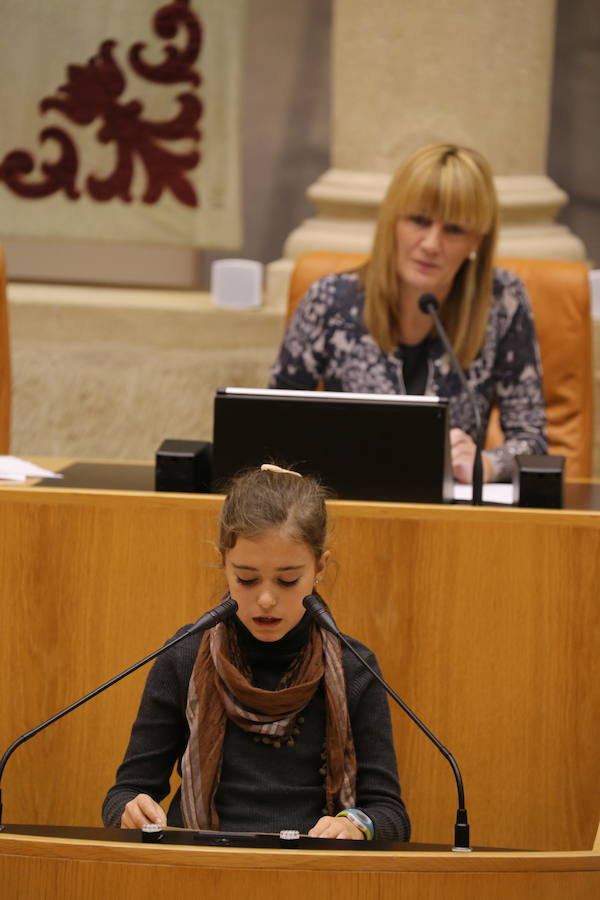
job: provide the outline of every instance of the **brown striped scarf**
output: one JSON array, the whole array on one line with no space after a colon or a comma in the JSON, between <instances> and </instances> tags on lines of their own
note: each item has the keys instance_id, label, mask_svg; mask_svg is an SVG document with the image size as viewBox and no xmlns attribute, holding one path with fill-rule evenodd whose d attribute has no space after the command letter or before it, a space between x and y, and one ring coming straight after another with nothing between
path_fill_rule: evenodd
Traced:
<instances>
[{"instance_id":1,"label":"brown striped scarf","mask_svg":"<svg viewBox=\"0 0 600 900\"><path fill-rule=\"evenodd\" d=\"M185 826L194 829L219 829L219 818L214 804L220 777L224 739L227 717L244 730L268 737L271 743L288 740L297 717L311 700L323 677L326 709L326 765L325 788L327 814L332 815L340 809L355 806L356 760L347 704L341 645L337 637L311 623L308 642L283 677L276 691L258 689L251 684L251 674L241 658L235 625L230 621L219 625L205 633L201 641L190 680L186 712L190 731L189 741L182 760L182 809Z\"/></svg>"}]
</instances>

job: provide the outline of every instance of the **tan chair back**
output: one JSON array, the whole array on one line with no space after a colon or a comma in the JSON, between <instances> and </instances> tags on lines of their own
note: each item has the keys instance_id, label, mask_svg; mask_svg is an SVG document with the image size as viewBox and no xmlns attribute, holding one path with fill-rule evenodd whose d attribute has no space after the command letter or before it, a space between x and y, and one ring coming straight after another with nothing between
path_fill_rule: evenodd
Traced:
<instances>
[{"instance_id":1,"label":"tan chair back","mask_svg":"<svg viewBox=\"0 0 600 900\"><path fill-rule=\"evenodd\" d=\"M548 424L549 452L566 456L567 474L570 478L592 476L593 417L592 347L589 278L588 270L584 263L537 259L511 258L498 260L497 264L516 273L526 285L531 301L536 324L543 369L545 399ZM354 269L366 260L366 255L316 251L302 256L297 260L290 283L287 314L288 320L304 293L315 280L325 275ZM486 447L493 447L503 442L497 410L493 410L486 438Z\"/></svg>"},{"instance_id":2,"label":"tan chair back","mask_svg":"<svg viewBox=\"0 0 600 900\"><path fill-rule=\"evenodd\" d=\"M10 435L11 382L10 349L6 288L5 267L3 250L0 245L0 454L9 453Z\"/></svg>"}]
</instances>

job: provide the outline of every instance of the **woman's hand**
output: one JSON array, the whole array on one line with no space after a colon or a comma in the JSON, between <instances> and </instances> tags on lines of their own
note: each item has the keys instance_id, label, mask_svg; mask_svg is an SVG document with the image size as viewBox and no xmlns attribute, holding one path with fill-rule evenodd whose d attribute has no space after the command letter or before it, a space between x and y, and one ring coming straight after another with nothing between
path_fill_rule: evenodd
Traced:
<instances>
[{"instance_id":1,"label":"woman's hand","mask_svg":"<svg viewBox=\"0 0 600 900\"><path fill-rule=\"evenodd\" d=\"M476 447L475 443L471 437L459 428L451 428L450 435L452 473L455 480L467 484L472 483L472 473ZM490 462L486 457L482 455L483 481L488 482L492 476L492 470Z\"/></svg>"},{"instance_id":2,"label":"woman's hand","mask_svg":"<svg viewBox=\"0 0 600 900\"><path fill-rule=\"evenodd\" d=\"M337 838L349 840L360 840L365 838L364 833L349 821L347 817L337 817L325 816L320 818L308 833L309 837L332 838Z\"/></svg>"},{"instance_id":3,"label":"woman's hand","mask_svg":"<svg viewBox=\"0 0 600 900\"><path fill-rule=\"evenodd\" d=\"M127 803L121 818L121 828L136 829L141 829L144 824L159 824L164 827L167 821L164 809L148 795L141 793Z\"/></svg>"}]
</instances>

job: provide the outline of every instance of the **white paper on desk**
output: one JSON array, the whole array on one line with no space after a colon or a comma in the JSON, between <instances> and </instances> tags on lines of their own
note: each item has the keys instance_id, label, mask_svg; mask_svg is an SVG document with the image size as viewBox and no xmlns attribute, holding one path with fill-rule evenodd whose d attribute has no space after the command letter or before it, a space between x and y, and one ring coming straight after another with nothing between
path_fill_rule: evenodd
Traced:
<instances>
[{"instance_id":1,"label":"white paper on desk","mask_svg":"<svg viewBox=\"0 0 600 900\"><path fill-rule=\"evenodd\" d=\"M499 504L512 505L514 501L513 485L510 483L489 483L483 485L482 498L484 502ZM453 496L455 500L468 501L472 501L472 485L454 483Z\"/></svg>"},{"instance_id":2,"label":"white paper on desk","mask_svg":"<svg viewBox=\"0 0 600 900\"><path fill-rule=\"evenodd\" d=\"M0 469L0 483L6 482L11 483L24 483L26 480L26 476L15 475L11 475L7 474Z\"/></svg>"},{"instance_id":3,"label":"white paper on desk","mask_svg":"<svg viewBox=\"0 0 600 900\"><path fill-rule=\"evenodd\" d=\"M63 478L63 474L52 472L27 461L14 456L6 455L0 455L0 480L6 480L12 482L23 482L29 477L42 478L40 477Z\"/></svg>"}]
</instances>

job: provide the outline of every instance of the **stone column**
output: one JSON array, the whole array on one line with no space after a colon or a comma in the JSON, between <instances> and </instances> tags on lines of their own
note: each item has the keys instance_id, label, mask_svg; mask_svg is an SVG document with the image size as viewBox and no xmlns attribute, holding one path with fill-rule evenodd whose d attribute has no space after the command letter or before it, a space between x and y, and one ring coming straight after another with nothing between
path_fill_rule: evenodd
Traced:
<instances>
[{"instance_id":1,"label":"stone column","mask_svg":"<svg viewBox=\"0 0 600 900\"><path fill-rule=\"evenodd\" d=\"M546 174L556 0L370 0L334 0L332 63L332 166L307 190L317 213L288 235L283 258L270 266L266 301L275 305L283 304L294 258L315 249L369 252L374 219L393 170L409 152L427 143L447 141L473 146L487 156L495 173L502 213L499 255L508 255L578 259L586 258L584 245L570 230L554 221L568 197Z\"/></svg>"}]
</instances>

